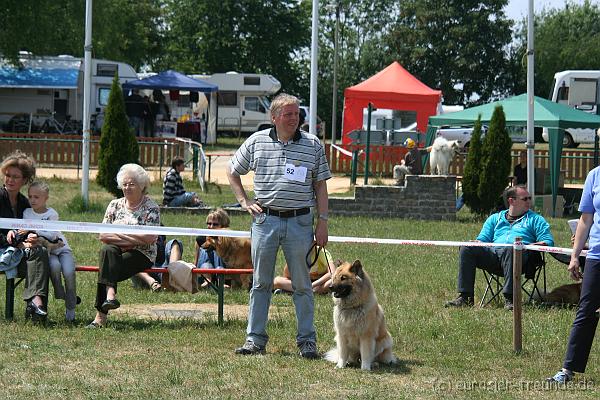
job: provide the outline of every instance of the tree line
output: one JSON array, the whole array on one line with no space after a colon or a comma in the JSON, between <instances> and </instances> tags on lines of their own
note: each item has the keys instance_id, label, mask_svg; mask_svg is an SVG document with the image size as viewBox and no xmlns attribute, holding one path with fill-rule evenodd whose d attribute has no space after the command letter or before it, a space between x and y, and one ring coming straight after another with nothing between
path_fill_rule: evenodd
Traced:
<instances>
[{"instance_id":1,"label":"tree line","mask_svg":"<svg viewBox=\"0 0 600 400\"><path fill-rule=\"evenodd\" d=\"M369 2L354 0L322 0L320 4L318 113L328 122L331 118L335 28L338 23L338 128L340 124L344 89L362 81L396 60L428 86L442 90L445 104L475 105L526 91L526 21L513 21L503 12L509 0L380 0ZM282 90L297 95L308 104L309 94L311 21L312 0L105 0L93 2L93 56L130 63L134 68L155 71L174 69L184 73L251 72L271 74L282 82ZM85 2L80 0L3 0L0 14L0 54L12 63L18 63L18 52L24 50L40 55L68 54L83 57ZM600 6L595 2L573 3L567 0L563 9L543 10L536 15L536 95L544 97L549 93L554 73L566 69L598 69L600 46Z\"/></svg>"}]
</instances>

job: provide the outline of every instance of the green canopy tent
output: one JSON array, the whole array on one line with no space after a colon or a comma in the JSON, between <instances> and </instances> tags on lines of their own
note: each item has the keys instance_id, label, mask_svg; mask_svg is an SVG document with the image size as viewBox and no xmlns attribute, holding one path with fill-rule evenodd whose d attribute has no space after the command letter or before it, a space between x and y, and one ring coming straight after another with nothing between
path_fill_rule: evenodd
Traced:
<instances>
[{"instance_id":1,"label":"green canopy tent","mask_svg":"<svg viewBox=\"0 0 600 400\"><path fill-rule=\"evenodd\" d=\"M562 149L565 128L600 128L600 116L587 113L536 96L534 102L534 126L548 128L549 134L550 168L551 184L554 210L556 204ZM489 124L495 107L501 105L504 111L506 119L506 126L527 126L527 94L523 94L503 100L498 101L452 113L434 116L430 117L426 137L426 147L433 143L438 126L456 126L473 125L480 114L482 124Z\"/></svg>"}]
</instances>

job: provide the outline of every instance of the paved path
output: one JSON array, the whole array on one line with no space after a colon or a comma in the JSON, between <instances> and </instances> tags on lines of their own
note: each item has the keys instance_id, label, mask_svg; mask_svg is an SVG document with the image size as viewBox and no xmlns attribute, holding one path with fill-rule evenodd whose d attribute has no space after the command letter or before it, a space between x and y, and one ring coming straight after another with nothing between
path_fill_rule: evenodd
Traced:
<instances>
[{"instance_id":1,"label":"paved path","mask_svg":"<svg viewBox=\"0 0 600 400\"><path fill-rule=\"evenodd\" d=\"M82 175L82 171L75 168L37 168L37 176L43 178L50 178L54 177L68 179L81 180ZM228 180L226 174L226 170L229 159L228 157L219 157L212 160L211 173L211 182L222 185L228 185ZM351 188L349 176L334 176L327 182L328 186L328 191L330 194L348 192ZM153 182L157 182L161 180L161 175L163 178L167 168L161 170L155 169L150 170L151 178ZM253 186L253 172L242 177L242 183L247 190L252 190ZM188 170L183 172L185 179L192 179L192 172ZM95 179L97 173L97 169L90 169L90 179ZM360 175L357 180L357 186L362 186L364 178ZM393 179L383 179L384 184L393 185ZM374 180L370 178L370 183Z\"/></svg>"}]
</instances>

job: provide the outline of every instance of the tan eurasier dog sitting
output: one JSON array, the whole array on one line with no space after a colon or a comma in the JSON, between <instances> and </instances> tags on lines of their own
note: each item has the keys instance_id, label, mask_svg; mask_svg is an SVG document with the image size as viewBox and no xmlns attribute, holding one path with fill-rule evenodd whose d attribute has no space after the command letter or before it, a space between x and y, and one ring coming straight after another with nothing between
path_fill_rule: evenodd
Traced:
<instances>
[{"instance_id":1,"label":"tan eurasier dog sitting","mask_svg":"<svg viewBox=\"0 0 600 400\"><path fill-rule=\"evenodd\" d=\"M335 363L337 368L344 368L348 364L356 364L360 360L362 370L370 370L375 362L392 364L398 361L392 351L393 340L387 329L382 307L378 304L373 286L360 261L356 260L351 264L347 262L341 263L334 273L330 287L333 294L334 306L333 318L334 322L336 347L325 354L325 359Z\"/></svg>"},{"instance_id":2,"label":"tan eurasier dog sitting","mask_svg":"<svg viewBox=\"0 0 600 400\"><path fill-rule=\"evenodd\" d=\"M253 269L251 254L251 240L248 238L241 238L218 236L207 236L202 248L207 249L211 248L215 250L218 255L224 262L227 268L236 269ZM241 287L245 289L250 289L252 276L248 274L242 274L240 275L229 275L232 280L233 287Z\"/></svg>"}]
</instances>

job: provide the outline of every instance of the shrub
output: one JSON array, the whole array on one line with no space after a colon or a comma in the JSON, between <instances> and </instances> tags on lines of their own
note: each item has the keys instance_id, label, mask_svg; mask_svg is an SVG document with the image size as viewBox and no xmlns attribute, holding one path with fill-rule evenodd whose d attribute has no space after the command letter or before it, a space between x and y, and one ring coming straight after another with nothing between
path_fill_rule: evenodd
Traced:
<instances>
[{"instance_id":1,"label":"shrub","mask_svg":"<svg viewBox=\"0 0 600 400\"><path fill-rule=\"evenodd\" d=\"M111 88L107 105L105 109L105 115L100 140L100 145L98 161L98 174L96 180L98 184L117 197L122 195L121 190L117 188L116 176L118 171L121 166L127 163L134 163L138 162L139 154L139 147L133 131L130 127L125 110L125 105L122 91L119 84L118 75L115 74Z\"/></svg>"},{"instance_id":2,"label":"shrub","mask_svg":"<svg viewBox=\"0 0 600 400\"><path fill-rule=\"evenodd\" d=\"M92 202L88 202L87 205L82 195L78 194L73 197L66 205L67 210L72 213L97 212L103 212L106 207L98 203Z\"/></svg>"},{"instance_id":3,"label":"shrub","mask_svg":"<svg viewBox=\"0 0 600 400\"><path fill-rule=\"evenodd\" d=\"M479 184L477 192L480 202L478 214L487 214L495 210L500 202L500 197L507 185L508 181L508 177L511 173L511 151L512 143L507 131L505 123L505 116L502 106L497 106L492 116L489 129L483 141L481 156L481 171L479 177Z\"/></svg>"},{"instance_id":4,"label":"shrub","mask_svg":"<svg viewBox=\"0 0 600 400\"><path fill-rule=\"evenodd\" d=\"M481 115L479 115L477 120L475 123L470 142L468 154L463 174L462 187L465 204L469 207L472 212L479 214L480 199L477 193L479 185L479 176L481 169L481 154L482 150L481 135Z\"/></svg>"}]
</instances>

